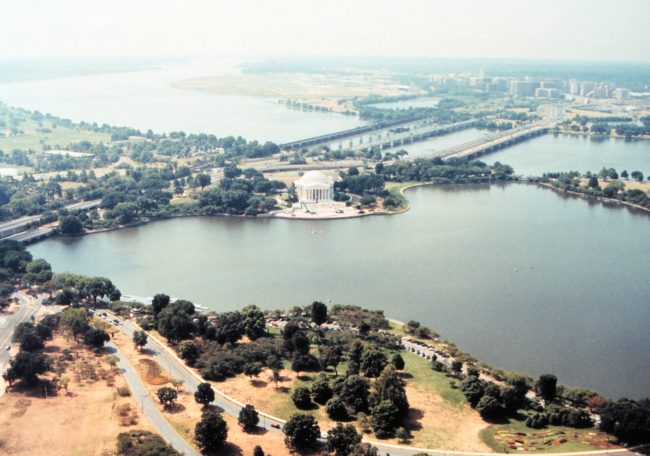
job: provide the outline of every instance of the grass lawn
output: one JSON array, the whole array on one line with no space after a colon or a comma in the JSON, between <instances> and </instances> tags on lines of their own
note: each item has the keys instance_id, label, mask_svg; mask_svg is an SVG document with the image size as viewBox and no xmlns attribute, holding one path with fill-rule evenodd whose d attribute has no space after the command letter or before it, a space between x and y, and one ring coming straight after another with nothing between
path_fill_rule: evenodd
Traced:
<instances>
[{"instance_id":1,"label":"grass lawn","mask_svg":"<svg viewBox=\"0 0 650 456\"><path fill-rule=\"evenodd\" d=\"M38 133L35 128L40 128L36 122L29 119L19 124L18 129L24 131L25 135L10 136L9 120L8 116L3 117L0 115L0 119L5 120L8 126L0 128L0 132L5 133L8 137L0 137L0 150L4 150L5 154L9 153L14 149L20 149L24 150L33 149L37 151L41 151L44 144L51 145L54 149L56 145L65 147L72 142L88 141L92 143L97 143L101 142L105 144L110 142L110 135L105 133L95 133L87 131L66 128L62 127L52 128L50 121L43 121L43 128L51 129L51 133Z\"/></svg>"},{"instance_id":2,"label":"grass lawn","mask_svg":"<svg viewBox=\"0 0 650 456\"><path fill-rule=\"evenodd\" d=\"M605 449L597 446L591 445L590 442L595 441L606 441L608 436L605 434L598 435L600 431L596 428L582 429L576 429L560 426L553 426L549 425L542 429L538 430L526 427L524 422L528 416L526 413L534 414L534 412L526 412L521 410L516 418L509 418L507 423L501 424L494 424L482 430L479 435L483 442L496 452L504 453L505 452L518 451L509 448L504 439L513 437L502 437L503 440L499 441L495 439L495 435L504 431L511 431L511 434L522 432L528 435L519 437L525 442L521 447L527 447L532 451L536 453L556 453L590 451L604 451ZM557 439L563 438L567 439L567 442L554 446L541 444L532 444L531 441L539 440L543 440L545 436L535 436L535 434L549 430L553 431L564 430L565 434L558 434L550 436ZM546 447L541 450L534 450L535 447ZM616 448L612 444L612 448Z\"/></svg>"},{"instance_id":3,"label":"grass lawn","mask_svg":"<svg viewBox=\"0 0 650 456\"><path fill-rule=\"evenodd\" d=\"M198 200L197 200L190 198L180 198L176 199L172 199L169 204L178 205L194 205L198 204Z\"/></svg>"}]
</instances>

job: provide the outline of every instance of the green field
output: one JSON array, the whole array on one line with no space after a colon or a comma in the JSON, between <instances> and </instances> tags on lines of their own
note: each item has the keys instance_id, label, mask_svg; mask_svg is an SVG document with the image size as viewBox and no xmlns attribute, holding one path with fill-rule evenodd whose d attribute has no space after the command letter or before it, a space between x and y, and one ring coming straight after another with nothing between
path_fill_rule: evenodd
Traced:
<instances>
[{"instance_id":1,"label":"green field","mask_svg":"<svg viewBox=\"0 0 650 456\"><path fill-rule=\"evenodd\" d=\"M6 123L6 127L0 127L0 133L4 133L7 137L0 137L0 150L3 150L5 154L10 153L14 149L26 150L31 149L38 151L42 150L43 145L50 145L53 149L57 145L65 147L72 142L88 141L92 143L110 143L110 135L105 133L95 133L82 130L71 129L62 127L52 128L52 122L47 120L42 121L43 128L50 129L52 133L41 133L36 131L39 127L38 123L13 110L15 117L25 118L24 122L20 122L16 128L25 132L21 135L11 136L11 129L10 117L7 112L4 116L0 113L0 119Z\"/></svg>"}]
</instances>

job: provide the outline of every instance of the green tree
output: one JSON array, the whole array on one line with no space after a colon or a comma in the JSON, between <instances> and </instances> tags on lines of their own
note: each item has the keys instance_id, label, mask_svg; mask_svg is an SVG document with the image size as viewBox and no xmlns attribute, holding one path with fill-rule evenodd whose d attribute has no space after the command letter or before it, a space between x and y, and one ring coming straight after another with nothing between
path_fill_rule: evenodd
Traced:
<instances>
[{"instance_id":1,"label":"green tree","mask_svg":"<svg viewBox=\"0 0 650 456\"><path fill-rule=\"evenodd\" d=\"M11 385L14 380L19 379L24 380L26 384L33 385L38 381L38 376L46 373L49 369L51 361L46 355L39 353L20 352L15 357L10 360L10 368L3 374L3 378Z\"/></svg>"},{"instance_id":2,"label":"green tree","mask_svg":"<svg viewBox=\"0 0 650 456\"><path fill-rule=\"evenodd\" d=\"M197 185L197 186L201 187L201 190L203 193L203 189L211 184L211 178L208 174L200 173L195 176L194 181Z\"/></svg>"},{"instance_id":3,"label":"green tree","mask_svg":"<svg viewBox=\"0 0 650 456\"><path fill-rule=\"evenodd\" d=\"M621 173L620 177L624 179L627 179L628 177L629 176L627 171L625 170L624 169Z\"/></svg>"},{"instance_id":4,"label":"green tree","mask_svg":"<svg viewBox=\"0 0 650 456\"><path fill-rule=\"evenodd\" d=\"M397 353L392 357L391 362L392 366L393 365L396 370L403 370L405 366L405 363L403 357L398 353Z\"/></svg>"},{"instance_id":5,"label":"green tree","mask_svg":"<svg viewBox=\"0 0 650 456\"><path fill-rule=\"evenodd\" d=\"M405 390L405 384L392 366L388 366L382 373L378 379L373 383L371 392L368 399L370 407L373 408L382 402L388 401L397 407L399 414L399 418L402 419L408 415L409 405Z\"/></svg>"},{"instance_id":6,"label":"green tree","mask_svg":"<svg viewBox=\"0 0 650 456\"><path fill-rule=\"evenodd\" d=\"M361 364L361 371L364 372L367 377L378 378L384 368L388 363L387 357L382 351L376 350L369 350L364 353Z\"/></svg>"},{"instance_id":7,"label":"green tree","mask_svg":"<svg viewBox=\"0 0 650 456\"><path fill-rule=\"evenodd\" d=\"M320 380L313 383L311 389L311 394L314 401L319 403L324 404L330 399L332 398L333 394L332 390L327 380Z\"/></svg>"},{"instance_id":8,"label":"green tree","mask_svg":"<svg viewBox=\"0 0 650 456\"><path fill-rule=\"evenodd\" d=\"M188 365L193 366L197 359L199 358L200 354L199 350L197 346L194 342L188 340L180 343L177 347L177 351L180 358L186 361Z\"/></svg>"},{"instance_id":9,"label":"green tree","mask_svg":"<svg viewBox=\"0 0 650 456\"><path fill-rule=\"evenodd\" d=\"M238 423L242 428L246 432L250 432L258 425L259 421L259 414L255 409L253 405L247 404L241 409L239 414Z\"/></svg>"},{"instance_id":10,"label":"green tree","mask_svg":"<svg viewBox=\"0 0 650 456\"><path fill-rule=\"evenodd\" d=\"M265 456L265 454L261 446L257 445L256 447L255 445L253 452L253 456Z\"/></svg>"},{"instance_id":11,"label":"green tree","mask_svg":"<svg viewBox=\"0 0 650 456\"><path fill-rule=\"evenodd\" d=\"M193 304L187 301L183 301L179 300L171 304L160 312L158 316L157 328L160 334L173 342L189 338L194 328L193 321L194 308Z\"/></svg>"},{"instance_id":12,"label":"green tree","mask_svg":"<svg viewBox=\"0 0 650 456\"><path fill-rule=\"evenodd\" d=\"M485 382L473 376L469 376L461 382L461 389L469 403L473 406L476 406L485 393Z\"/></svg>"},{"instance_id":13,"label":"green tree","mask_svg":"<svg viewBox=\"0 0 650 456\"><path fill-rule=\"evenodd\" d=\"M338 397L335 397L327 401L326 405L325 410L329 417L333 420L339 421L344 420L348 418L348 413L344 402Z\"/></svg>"},{"instance_id":14,"label":"green tree","mask_svg":"<svg viewBox=\"0 0 650 456\"><path fill-rule=\"evenodd\" d=\"M22 335L20 342L20 347L22 351L32 352L43 349L44 345L43 340L39 336L32 332L27 332Z\"/></svg>"},{"instance_id":15,"label":"green tree","mask_svg":"<svg viewBox=\"0 0 650 456\"><path fill-rule=\"evenodd\" d=\"M321 354L320 358L320 362L325 369L329 366L333 367L335 371L335 375L338 376L337 367L339 365L341 358L341 349L337 346L327 346Z\"/></svg>"},{"instance_id":16,"label":"green tree","mask_svg":"<svg viewBox=\"0 0 650 456\"><path fill-rule=\"evenodd\" d=\"M393 434L396 427L400 424L399 411L393 403L389 401L385 401L373 408L371 415L371 426L375 434L379 438L384 438Z\"/></svg>"},{"instance_id":17,"label":"green tree","mask_svg":"<svg viewBox=\"0 0 650 456\"><path fill-rule=\"evenodd\" d=\"M199 448L208 454L213 453L217 453L223 446L227 439L228 433L228 426L221 414L211 411L207 411L202 414L201 420L195 426L195 440Z\"/></svg>"},{"instance_id":18,"label":"green tree","mask_svg":"<svg viewBox=\"0 0 650 456\"><path fill-rule=\"evenodd\" d=\"M243 372L246 376L250 377L252 382L253 377L257 378L261 372L262 368L262 367L261 363L257 362L249 362L243 365Z\"/></svg>"},{"instance_id":19,"label":"green tree","mask_svg":"<svg viewBox=\"0 0 650 456\"><path fill-rule=\"evenodd\" d=\"M169 305L170 301L170 297L164 294L156 294L152 301L152 309L155 317L165 308Z\"/></svg>"},{"instance_id":20,"label":"green tree","mask_svg":"<svg viewBox=\"0 0 650 456\"><path fill-rule=\"evenodd\" d=\"M83 224L78 217L69 215L70 216L63 217L59 225L59 230L60 228L61 233L70 235L77 234L81 232L83 228Z\"/></svg>"},{"instance_id":21,"label":"green tree","mask_svg":"<svg viewBox=\"0 0 650 456\"><path fill-rule=\"evenodd\" d=\"M486 395L481 398L476 406L476 409L482 417L487 418L495 418L500 417L503 413L504 409L496 398Z\"/></svg>"},{"instance_id":22,"label":"green tree","mask_svg":"<svg viewBox=\"0 0 650 456\"><path fill-rule=\"evenodd\" d=\"M33 333L35 330L34 324L28 321L26 322L22 322L17 325L14 329L12 336L12 343L20 343L22 338L26 334Z\"/></svg>"},{"instance_id":23,"label":"green tree","mask_svg":"<svg viewBox=\"0 0 650 456\"><path fill-rule=\"evenodd\" d=\"M623 398L616 401L607 403L603 407L601 413L601 428L606 431L614 434L615 436L628 443L633 444L639 443L647 440L649 436L650 422L650 408L647 401L639 402Z\"/></svg>"},{"instance_id":24,"label":"green tree","mask_svg":"<svg viewBox=\"0 0 650 456\"><path fill-rule=\"evenodd\" d=\"M60 327L67 336L72 336L76 342L78 336L84 334L90 330L89 320L90 320L87 310L84 308L70 308L61 313Z\"/></svg>"},{"instance_id":25,"label":"green tree","mask_svg":"<svg viewBox=\"0 0 650 456\"><path fill-rule=\"evenodd\" d=\"M196 403L206 406L215 400L215 395L214 391L209 383L205 382L201 383L197 386L197 390L194 394L194 396Z\"/></svg>"},{"instance_id":26,"label":"green tree","mask_svg":"<svg viewBox=\"0 0 650 456\"><path fill-rule=\"evenodd\" d=\"M308 408L311 404L311 396L310 392L308 388L298 386L300 387L296 387L292 393L291 398L294 403L298 408L303 409Z\"/></svg>"},{"instance_id":27,"label":"green tree","mask_svg":"<svg viewBox=\"0 0 650 456\"><path fill-rule=\"evenodd\" d=\"M157 390L157 396L161 404L166 408L172 405L176 400L178 395L176 390L172 388L168 387L162 387Z\"/></svg>"},{"instance_id":28,"label":"green tree","mask_svg":"<svg viewBox=\"0 0 650 456\"><path fill-rule=\"evenodd\" d=\"M588 183L588 187L593 188L594 188L598 187L599 183L598 179L597 178L592 176L592 177L589 178Z\"/></svg>"},{"instance_id":29,"label":"green tree","mask_svg":"<svg viewBox=\"0 0 650 456\"><path fill-rule=\"evenodd\" d=\"M146 331L142 330L136 330L133 334L133 338L134 346L135 348L139 348L141 352L143 346L144 347L147 343L147 339L148 337Z\"/></svg>"},{"instance_id":30,"label":"green tree","mask_svg":"<svg viewBox=\"0 0 650 456\"><path fill-rule=\"evenodd\" d=\"M547 404L551 402L555 399L556 394L557 380L556 376L548 374L543 374L539 379L537 383L537 394L545 400Z\"/></svg>"},{"instance_id":31,"label":"green tree","mask_svg":"<svg viewBox=\"0 0 650 456\"><path fill-rule=\"evenodd\" d=\"M344 381L339 397L348 405L352 407L357 411L364 410L367 408L370 383L367 379L359 376L350 376Z\"/></svg>"},{"instance_id":32,"label":"green tree","mask_svg":"<svg viewBox=\"0 0 650 456\"><path fill-rule=\"evenodd\" d=\"M93 328L84 334L84 344L97 348L103 347L105 343L110 341L110 336L106 331L97 328Z\"/></svg>"},{"instance_id":33,"label":"green tree","mask_svg":"<svg viewBox=\"0 0 650 456\"><path fill-rule=\"evenodd\" d=\"M115 367L120 360L120 358L115 355L108 355L104 357L103 360L113 368L115 368Z\"/></svg>"},{"instance_id":34,"label":"green tree","mask_svg":"<svg viewBox=\"0 0 650 456\"><path fill-rule=\"evenodd\" d=\"M456 376L459 376L462 371L462 366L463 366L462 362L455 360L451 362L451 367L452 373L453 371Z\"/></svg>"},{"instance_id":35,"label":"green tree","mask_svg":"<svg viewBox=\"0 0 650 456\"><path fill-rule=\"evenodd\" d=\"M242 311L243 318L242 323L246 336L248 336L250 340L255 340L263 335L266 327L266 320L263 312L255 305L248 305Z\"/></svg>"},{"instance_id":36,"label":"green tree","mask_svg":"<svg viewBox=\"0 0 650 456\"><path fill-rule=\"evenodd\" d=\"M328 310L327 305L321 302L314 301L311 306L311 315L312 321L320 327L324 323L327 321Z\"/></svg>"},{"instance_id":37,"label":"green tree","mask_svg":"<svg viewBox=\"0 0 650 456\"><path fill-rule=\"evenodd\" d=\"M291 416L291 417L284 426L283 430L285 434L285 443L287 447L292 447L299 450L305 450L313 446L317 441L320 436L320 428L316 419L310 415L297 413Z\"/></svg>"},{"instance_id":38,"label":"green tree","mask_svg":"<svg viewBox=\"0 0 650 456\"><path fill-rule=\"evenodd\" d=\"M355 447L361 443L362 437L358 433L354 425L343 425L339 422L336 427L328 431L327 436L326 445L327 451L331 453L333 452L337 456L348 456L353 453Z\"/></svg>"}]
</instances>

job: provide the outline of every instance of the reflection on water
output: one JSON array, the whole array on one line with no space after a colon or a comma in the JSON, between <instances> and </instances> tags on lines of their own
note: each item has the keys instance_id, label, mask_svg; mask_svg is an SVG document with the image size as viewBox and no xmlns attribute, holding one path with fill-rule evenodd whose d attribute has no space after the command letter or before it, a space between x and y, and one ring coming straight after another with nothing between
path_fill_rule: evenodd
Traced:
<instances>
[{"instance_id":1,"label":"reflection on water","mask_svg":"<svg viewBox=\"0 0 650 456\"><path fill-rule=\"evenodd\" d=\"M72 239L52 239L30 247L30 252L51 262L55 269L109 277L127 294L150 296L160 292L189 299L219 311L238 309L252 302L266 309L287 308L320 300L386 310L386 314L400 319L421 321L481 360L507 370L516 369L534 376L553 372L563 384L593 388L608 397L644 397L649 395L650 356L649 305L650 286L645 273L650 251L645 235L649 221L648 214L605 205L530 184L504 184L417 187L406 191L413 208L405 214L333 221L305 221L219 217L173 219L135 228Z\"/></svg>"}]
</instances>

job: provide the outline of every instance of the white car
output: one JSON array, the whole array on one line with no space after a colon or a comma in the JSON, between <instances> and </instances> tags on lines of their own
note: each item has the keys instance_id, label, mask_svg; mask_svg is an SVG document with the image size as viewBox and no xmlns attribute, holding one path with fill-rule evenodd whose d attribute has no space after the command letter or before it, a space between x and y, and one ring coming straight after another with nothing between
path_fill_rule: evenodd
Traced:
<instances>
[{"instance_id":1,"label":"white car","mask_svg":"<svg viewBox=\"0 0 650 456\"><path fill-rule=\"evenodd\" d=\"M6 349L6 350L10 350L11 348L11 346L7 346Z\"/></svg>"},{"instance_id":2,"label":"white car","mask_svg":"<svg viewBox=\"0 0 650 456\"><path fill-rule=\"evenodd\" d=\"M327 433L323 432L322 431L320 437L323 439L327 439L328 436Z\"/></svg>"}]
</instances>

